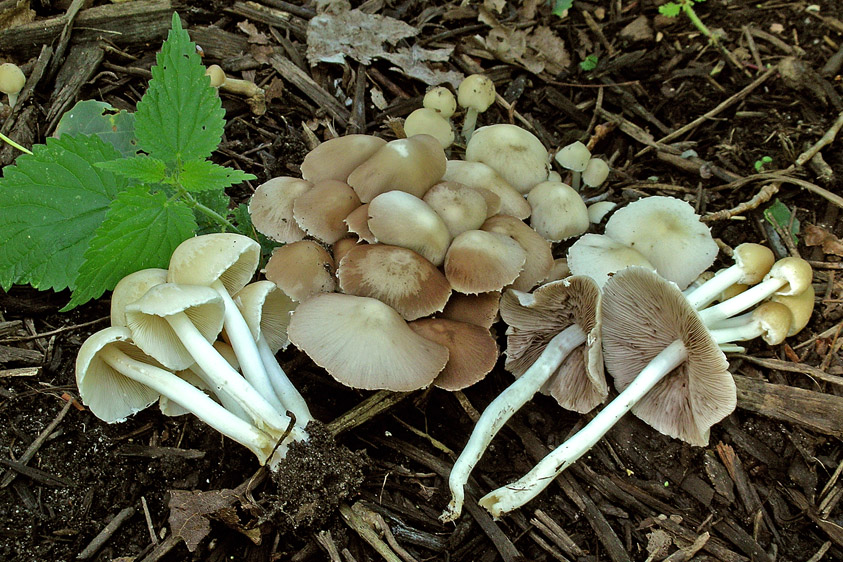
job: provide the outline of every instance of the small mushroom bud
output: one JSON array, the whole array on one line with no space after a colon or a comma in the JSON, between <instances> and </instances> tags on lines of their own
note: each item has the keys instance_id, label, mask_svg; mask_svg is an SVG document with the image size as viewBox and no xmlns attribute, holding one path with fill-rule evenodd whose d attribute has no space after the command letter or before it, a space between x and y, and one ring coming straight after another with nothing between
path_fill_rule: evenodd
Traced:
<instances>
[{"instance_id":1,"label":"small mushroom bud","mask_svg":"<svg viewBox=\"0 0 843 562\"><path fill-rule=\"evenodd\" d=\"M471 137L474 131L478 114L487 110L495 100L495 90L494 83L487 77L479 74L475 74L467 77L460 83L458 91L458 102L460 106L467 109L467 111L463 125L462 132L463 137L468 141Z\"/></svg>"},{"instance_id":2,"label":"small mushroom bud","mask_svg":"<svg viewBox=\"0 0 843 562\"><path fill-rule=\"evenodd\" d=\"M210 78L211 82L211 86L218 88L229 93L238 94L247 97L252 97L264 94L264 90L251 81L227 77L222 69L219 65L211 65L206 69L206 73Z\"/></svg>"},{"instance_id":3,"label":"small mushroom bud","mask_svg":"<svg viewBox=\"0 0 843 562\"><path fill-rule=\"evenodd\" d=\"M19 93L23 88L26 81L26 77L18 66L12 63L3 63L0 67L0 91L8 95L9 105L14 108Z\"/></svg>"},{"instance_id":4,"label":"small mushroom bud","mask_svg":"<svg viewBox=\"0 0 843 562\"><path fill-rule=\"evenodd\" d=\"M454 94L448 89L442 86L437 86L428 91L425 95L423 101L423 107L435 110L440 113L443 118L448 119L455 113L457 104Z\"/></svg>"}]
</instances>

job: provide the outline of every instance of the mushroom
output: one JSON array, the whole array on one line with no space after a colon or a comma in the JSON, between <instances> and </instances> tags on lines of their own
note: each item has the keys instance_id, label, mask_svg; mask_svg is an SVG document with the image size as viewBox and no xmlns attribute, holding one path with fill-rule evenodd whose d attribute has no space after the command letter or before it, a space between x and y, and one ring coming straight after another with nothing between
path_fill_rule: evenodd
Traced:
<instances>
[{"instance_id":1,"label":"mushroom","mask_svg":"<svg viewBox=\"0 0 843 562\"><path fill-rule=\"evenodd\" d=\"M531 294L510 290L501 298L501 316L507 324L507 366L518 378L493 400L480 417L467 443L451 470L449 482L452 498L441 519L449 522L459 516L464 499L464 488L470 473L494 437L507 421L544 386L562 407L580 412L588 412L603 401L609 392L603 372L600 348L600 291L594 281L586 277L573 277L544 285Z\"/></svg>"},{"instance_id":2,"label":"mushroom","mask_svg":"<svg viewBox=\"0 0 843 562\"><path fill-rule=\"evenodd\" d=\"M369 135L353 134L331 139L320 144L306 155L301 165L301 172L304 179L313 183L329 179L346 182L351 172L388 143L383 139Z\"/></svg>"},{"instance_id":3,"label":"mushroom","mask_svg":"<svg viewBox=\"0 0 843 562\"><path fill-rule=\"evenodd\" d=\"M23 88L26 81L26 77L18 66L12 63L4 63L0 65L0 92L7 94L10 107L14 107L17 101L19 93Z\"/></svg>"},{"instance_id":4,"label":"mushroom","mask_svg":"<svg viewBox=\"0 0 843 562\"><path fill-rule=\"evenodd\" d=\"M717 273L714 277L686 295L691 305L698 309L704 308L716 300L720 294L735 284L753 285L759 283L770 270L776 260L770 249L762 245L751 243L744 243L735 248L733 254L735 264L724 270Z\"/></svg>"},{"instance_id":5,"label":"mushroom","mask_svg":"<svg viewBox=\"0 0 843 562\"><path fill-rule=\"evenodd\" d=\"M466 147L465 160L484 163L494 169L513 187L522 194L529 192L533 187L547 179L549 170L548 155L547 150L537 137L523 128L509 124L496 124L479 128L472 136Z\"/></svg>"},{"instance_id":6,"label":"mushroom","mask_svg":"<svg viewBox=\"0 0 843 562\"><path fill-rule=\"evenodd\" d=\"M711 426L733 411L736 404L736 388L725 357L694 308L690 306L678 287L647 268L631 267L620 271L608 280L603 290L602 311L603 354L606 368L612 375L620 394L606 406L581 430L549 454L521 479L491 492L478 502L495 517L522 506L536 496L559 474L583 455L629 410L662 433L699 446L707 445Z\"/></svg>"},{"instance_id":7,"label":"mushroom","mask_svg":"<svg viewBox=\"0 0 843 562\"><path fill-rule=\"evenodd\" d=\"M310 240L302 240L279 247L274 249L264 269L265 278L276 284L281 290L295 301L302 301L317 293L326 292L332 292L336 289L335 268L335 263L329 252L317 242Z\"/></svg>"},{"instance_id":8,"label":"mushroom","mask_svg":"<svg viewBox=\"0 0 843 562\"><path fill-rule=\"evenodd\" d=\"M481 230L507 235L514 239L526 251L526 259L522 269L518 276L512 284L511 288L522 291L528 291L532 289L547 277L553 265L553 257L550 243L532 228L517 218L507 215L496 215L487 219L481 226Z\"/></svg>"},{"instance_id":9,"label":"mushroom","mask_svg":"<svg viewBox=\"0 0 843 562\"><path fill-rule=\"evenodd\" d=\"M578 192L563 182L544 181L534 186L527 196L527 200L532 210L530 221L532 227L545 238L552 242L558 242L585 233L590 225L587 208Z\"/></svg>"},{"instance_id":10,"label":"mushroom","mask_svg":"<svg viewBox=\"0 0 843 562\"><path fill-rule=\"evenodd\" d=\"M499 291L488 292L475 294L453 293L439 317L480 326L488 330L499 318L499 303L501 295Z\"/></svg>"},{"instance_id":11,"label":"mushroom","mask_svg":"<svg viewBox=\"0 0 843 562\"><path fill-rule=\"evenodd\" d=\"M608 177L610 169L607 163L603 160L599 158L591 158L586 168L582 173L582 182L587 186L591 188L596 188L603 184Z\"/></svg>"},{"instance_id":12,"label":"mushroom","mask_svg":"<svg viewBox=\"0 0 843 562\"><path fill-rule=\"evenodd\" d=\"M271 436L233 414L218 404L200 390L176 375L158 366L155 361L133 345L130 330L124 327L109 327L90 336L80 348L76 361L76 381L82 399L95 415L108 423L121 422L128 416L151 404L160 396L164 396L183 407L216 430L250 449L262 464L266 462L276 443Z\"/></svg>"},{"instance_id":13,"label":"mushroom","mask_svg":"<svg viewBox=\"0 0 843 562\"><path fill-rule=\"evenodd\" d=\"M296 424L304 427L313 418L306 402L279 364L275 356L277 351L286 347L289 342L286 335L286 329L289 323L290 315L295 308L295 303L271 281L263 280L248 284L233 296L256 342L261 359L276 395L286 409L295 415Z\"/></svg>"},{"instance_id":14,"label":"mushroom","mask_svg":"<svg viewBox=\"0 0 843 562\"><path fill-rule=\"evenodd\" d=\"M422 107L411 112L405 120L404 125L404 130L407 137L411 137L420 134L426 134L432 136L439 142L443 149L450 147L454 143L455 135L450 123L441 113L433 109Z\"/></svg>"},{"instance_id":15,"label":"mushroom","mask_svg":"<svg viewBox=\"0 0 843 562\"><path fill-rule=\"evenodd\" d=\"M688 286L698 275L712 264L718 252L718 248L711 235L709 228L700 221L692 206L681 200L670 197L654 196L640 199L616 211L606 223L605 235L636 250L648 260L662 277L674 282L682 289Z\"/></svg>"},{"instance_id":16,"label":"mushroom","mask_svg":"<svg viewBox=\"0 0 843 562\"><path fill-rule=\"evenodd\" d=\"M599 224L607 214L613 210L617 205L616 203L609 201L598 201L588 206L588 213L589 221L593 224Z\"/></svg>"},{"instance_id":17,"label":"mushroom","mask_svg":"<svg viewBox=\"0 0 843 562\"><path fill-rule=\"evenodd\" d=\"M448 160L445 173L441 181L457 182L476 189L488 190L498 196L500 200L499 214L510 215L520 219L525 219L529 217L531 212L530 205L521 194L493 169L485 164L478 162L471 162L456 160Z\"/></svg>"},{"instance_id":18,"label":"mushroom","mask_svg":"<svg viewBox=\"0 0 843 562\"><path fill-rule=\"evenodd\" d=\"M507 285L515 281L522 269L526 260L526 252L522 246L509 236L495 232L489 232L482 230L469 230L455 237L448 249L444 262L444 272L453 289L462 293L473 294L500 290Z\"/></svg>"},{"instance_id":19,"label":"mushroom","mask_svg":"<svg viewBox=\"0 0 843 562\"><path fill-rule=\"evenodd\" d=\"M634 266L641 266L655 271L654 266L639 252L604 235L592 234L585 234L576 241L568 250L567 257L567 264L572 274L587 276L595 280L598 285L602 288L611 275L627 267Z\"/></svg>"},{"instance_id":20,"label":"mushroom","mask_svg":"<svg viewBox=\"0 0 843 562\"><path fill-rule=\"evenodd\" d=\"M249 201L248 210L253 224L256 230L276 242L287 243L298 241L303 239L306 233L297 223L293 215L293 208L295 200L306 192L313 186L311 182L297 178L289 177L275 177L258 186Z\"/></svg>"},{"instance_id":21,"label":"mushroom","mask_svg":"<svg viewBox=\"0 0 843 562\"><path fill-rule=\"evenodd\" d=\"M255 241L243 235L228 233L213 233L189 238L178 245L172 253L168 269L168 282L187 285L202 285L210 287L220 295L225 310L224 323L226 333L241 365L243 375L250 384L275 407L280 409L282 405L275 395L273 388L250 330L231 295L243 288L251 279L256 271L260 257L260 245Z\"/></svg>"},{"instance_id":22,"label":"mushroom","mask_svg":"<svg viewBox=\"0 0 843 562\"><path fill-rule=\"evenodd\" d=\"M558 150L554 158L562 167L571 171L572 175L571 185L573 189L579 190L580 186L582 173L588 165L591 155L590 150L581 141L576 141Z\"/></svg>"},{"instance_id":23,"label":"mushroom","mask_svg":"<svg viewBox=\"0 0 843 562\"><path fill-rule=\"evenodd\" d=\"M793 317L789 308L783 304L769 301L761 304L750 313L746 319L740 317L740 321L729 326L720 325L709 328L712 337L718 341L728 342L753 339L761 336L767 344L774 345L782 343L789 334ZM730 318L731 321L737 318Z\"/></svg>"},{"instance_id":24,"label":"mushroom","mask_svg":"<svg viewBox=\"0 0 843 562\"><path fill-rule=\"evenodd\" d=\"M775 262L762 281L736 296L700 311L700 316L707 325L713 325L725 319L744 311L772 295L787 296L797 295L805 291L812 281L812 268L804 259L793 257L786 257Z\"/></svg>"},{"instance_id":25,"label":"mushroom","mask_svg":"<svg viewBox=\"0 0 843 562\"><path fill-rule=\"evenodd\" d=\"M423 107L435 110L440 113L443 118L448 119L455 113L457 105L457 101L453 93L447 88L443 86L437 86L429 90L425 95L422 102Z\"/></svg>"},{"instance_id":26,"label":"mushroom","mask_svg":"<svg viewBox=\"0 0 843 562\"><path fill-rule=\"evenodd\" d=\"M397 310L405 320L413 320L442 311L451 293L451 287L444 275L429 261L414 251L403 247L380 244L356 246L347 253L339 264L337 272L340 288L344 293L368 297L376 298Z\"/></svg>"},{"instance_id":27,"label":"mushroom","mask_svg":"<svg viewBox=\"0 0 843 562\"><path fill-rule=\"evenodd\" d=\"M207 67L206 72L210 79L210 85L221 90L234 94L241 95L248 98L265 95L265 91L259 87L252 81L228 77L219 65L214 64Z\"/></svg>"},{"instance_id":28,"label":"mushroom","mask_svg":"<svg viewBox=\"0 0 843 562\"><path fill-rule=\"evenodd\" d=\"M793 336L804 328L810 320L814 307L815 292L812 285L809 284L805 290L795 295L773 295L770 300L784 305L788 307L792 315L792 321L787 336Z\"/></svg>"},{"instance_id":29,"label":"mushroom","mask_svg":"<svg viewBox=\"0 0 843 562\"><path fill-rule=\"evenodd\" d=\"M314 184L309 190L296 198L293 203L293 216L297 224L308 234L326 244L332 244L348 234L348 229L344 220L350 213L361 205L360 200L354 190L346 183L335 180L324 180Z\"/></svg>"},{"instance_id":30,"label":"mushroom","mask_svg":"<svg viewBox=\"0 0 843 562\"><path fill-rule=\"evenodd\" d=\"M272 431L272 435L283 433L289 424L289 420L230 365L210 343L216 339L222 328L225 306L218 292L209 287L197 285L179 285L172 283L164 283L153 287L138 300L126 307L126 320L134 343L142 350L168 368L175 370L187 369L195 362L207 375L215 391L228 393L250 417L257 428Z\"/></svg>"},{"instance_id":31,"label":"mushroom","mask_svg":"<svg viewBox=\"0 0 843 562\"><path fill-rule=\"evenodd\" d=\"M344 220L349 233L357 236L360 241L368 243L374 243L377 241L374 235L369 228L368 224L369 216L368 209L369 203L361 205L348 214ZM336 256L335 257L335 263L338 263Z\"/></svg>"},{"instance_id":32,"label":"mushroom","mask_svg":"<svg viewBox=\"0 0 843 562\"><path fill-rule=\"evenodd\" d=\"M379 195L370 202L368 208L368 227L378 242L408 248L420 254L436 266L442 264L451 241L451 237L447 226L440 216L423 200L409 193L401 191L390 191Z\"/></svg>"},{"instance_id":33,"label":"mushroom","mask_svg":"<svg viewBox=\"0 0 843 562\"><path fill-rule=\"evenodd\" d=\"M404 139L393 140L383 146L352 171L348 177L347 182L357 193L363 203L369 203L377 196L388 191L397 190L406 192L420 198L429 188L440 180L445 172L446 160L445 154L439 142L430 135L420 134Z\"/></svg>"},{"instance_id":34,"label":"mushroom","mask_svg":"<svg viewBox=\"0 0 843 562\"><path fill-rule=\"evenodd\" d=\"M472 138L479 112L484 112L493 104L496 98L495 86L491 79L481 74L474 74L465 78L459 85L457 98L459 105L467 110L462 129L462 136L468 142Z\"/></svg>"},{"instance_id":35,"label":"mushroom","mask_svg":"<svg viewBox=\"0 0 843 562\"><path fill-rule=\"evenodd\" d=\"M126 327L125 307L136 301L141 297L152 287L167 282L167 270L159 268L147 268L132 273L122 278L113 289L110 306L110 320L112 326Z\"/></svg>"},{"instance_id":36,"label":"mushroom","mask_svg":"<svg viewBox=\"0 0 843 562\"><path fill-rule=\"evenodd\" d=\"M488 217L486 200L481 191L459 183L446 181L435 184L424 195L422 200L430 206L445 223L452 238L464 231L478 229Z\"/></svg>"},{"instance_id":37,"label":"mushroom","mask_svg":"<svg viewBox=\"0 0 843 562\"><path fill-rule=\"evenodd\" d=\"M314 296L299 304L292 316L287 332L291 342L304 352L318 365L322 367L336 380L350 387L369 390L382 389L405 392L427 387L444 367L448 359L447 348L420 336L411 330L398 312L377 299L337 293L322 293Z\"/></svg>"}]
</instances>

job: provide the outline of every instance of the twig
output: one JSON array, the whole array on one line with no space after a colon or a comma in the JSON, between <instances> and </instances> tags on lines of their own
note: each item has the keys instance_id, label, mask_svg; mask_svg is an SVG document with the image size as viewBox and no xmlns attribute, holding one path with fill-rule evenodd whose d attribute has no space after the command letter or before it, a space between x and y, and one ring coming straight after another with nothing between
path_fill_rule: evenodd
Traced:
<instances>
[{"instance_id":1,"label":"twig","mask_svg":"<svg viewBox=\"0 0 843 562\"><path fill-rule=\"evenodd\" d=\"M344 521L387 562L405 562L400 558L393 551L361 517L348 504L342 503L339 508L340 513Z\"/></svg>"},{"instance_id":2,"label":"twig","mask_svg":"<svg viewBox=\"0 0 843 562\"><path fill-rule=\"evenodd\" d=\"M68 400L57 415L53 420L39 435L29 446L18 461L22 466L29 462L47 439L52 433L65 416L73 403L73 400ZM8 471L0 481L0 489L7 487L15 478L17 473L13 471Z\"/></svg>"},{"instance_id":3,"label":"twig","mask_svg":"<svg viewBox=\"0 0 843 562\"><path fill-rule=\"evenodd\" d=\"M76 557L77 560L85 560L90 558L102 547L127 519L134 515L135 511L133 507L129 506L121 510L88 544Z\"/></svg>"},{"instance_id":4,"label":"twig","mask_svg":"<svg viewBox=\"0 0 843 562\"><path fill-rule=\"evenodd\" d=\"M383 390L372 395L356 406L331 422L327 424L327 429L335 436L343 432L354 428L362 424L390 408L407 397L411 393L402 393Z\"/></svg>"},{"instance_id":5,"label":"twig","mask_svg":"<svg viewBox=\"0 0 843 562\"><path fill-rule=\"evenodd\" d=\"M77 330L83 328L109 320L109 317L102 317L91 321L64 327L41 333L25 336L9 338L0 340L0 344L28 341L39 339L63 333L69 331Z\"/></svg>"},{"instance_id":6,"label":"twig","mask_svg":"<svg viewBox=\"0 0 843 562\"><path fill-rule=\"evenodd\" d=\"M838 133L843 126L843 112L841 112L834 123L816 143L807 150L798 156L795 162L797 166L802 166L809 161L824 147L832 143L835 139Z\"/></svg>"},{"instance_id":7,"label":"twig","mask_svg":"<svg viewBox=\"0 0 843 562\"><path fill-rule=\"evenodd\" d=\"M822 370L808 365L773 359L760 358L748 355L740 354L736 354L731 356L740 358L759 366L782 371L797 373L825 382L838 385L843 386L843 377L835 375L829 374Z\"/></svg>"},{"instance_id":8,"label":"twig","mask_svg":"<svg viewBox=\"0 0 843 562\"><path fill-rule=\"evenodd\" d=\"M749 200L741 203L731 209L722 210L703 216L700 220L704 222L711 222L721 220L728 219L754 209L767 202L779 191L780 184L776 183L772 183L764 186Z\"/></svg>"},{"instance_id":9,"label":"twig","mask_svg":"<svg viewBox=\"0 0 843 562\"><path fill-rule=\"evenodd\" d=\"M144 514L146 522L152 543L157 546L160 542L156 533L154 527L151 515L145 497L141 495L141 501Z\"/></svg>"}]
</instances>

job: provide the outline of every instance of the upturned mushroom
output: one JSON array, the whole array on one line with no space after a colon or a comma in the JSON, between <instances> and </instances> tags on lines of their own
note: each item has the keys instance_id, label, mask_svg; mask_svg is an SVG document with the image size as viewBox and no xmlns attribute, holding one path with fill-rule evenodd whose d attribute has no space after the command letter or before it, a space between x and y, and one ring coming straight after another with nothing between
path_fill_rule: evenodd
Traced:
<instances>
[{"instance_id":1,"label":"upturned mushroom","mask_svg":"<svg viewBox=\"0 0 843 562\"><path fill-rule=\"evenodd\" d=\"M565 408L580 412L588 412L606 398L608 389L604 376L600 346L600 290L592 280L586 277L573 277L544 285L532 294L509 290L501 299L501 316L507 324L507 366L518 378L493 400L480 417L466 445L451 470L449 482L452 498L441 519L449 522L460 515L464 499L464 488L470 473L494 437L507 421L543 387Z\"/></svg>"},{"instance_id":2,"label":"upturned mushroom","mask_svg":"<svg viewBox=\"0 0 843 562\"><path fill-rule=\"evenodd\" d=\"M731 286L738 283L748 285L758 284L770 270L776 260L770 249L762 245L751 243L744 243L735 248L733 256L735 263L728 268L714 275L715 276L686 295L692 306L698 309L704 308L716 300L720 294Z\"/></svg>"},{"instance_id":3,"label":"upturned mushroom","mask_svg":"<svg viewBox=\"0 0 843 562\"><path fill-rule=\"evenodd\" d=\"M620 395L606 406L581 430L549 454L521 479L491 492L478 502L496 517L520 507L535 497L559 474L583 455L629 410L661 433L701 446L707 445L710 427L732 412L736 403L736 389L725 358L716 341L675 284L664 279L650 269L631 267L620 271L608 280L603 291L602 314L603 357Z\"/></svg>"},{"instance_id":4,"label":"upturned mushroom","mask_svg":"<svg viewBox=\"0 0 843 562\"><path fill-rule=\"evenodd\" d=\"M655 271L655 267L642 255L637 251L604 235L594 234L584 234L568 249L567 258L567 264L572 274L588 276L594 280L602 288L611 275L625 268L632 266L641 266Z\"/></svg>"},{"instance_id":5,"label":"upturned mushroom","mask_svg":"<svg viewBox=\"0 0 843 562\"><path fill-rule=\"evenodd\" d=\"M306 192L314 185L310 182L302 179L290 177L278 177L270 179L258 186L249 201L248 208L252 223L258 232L277 242L286 243L294 242L303 239L306 233L297 223L293 215L293 208L295 200Z\"/></svg>"}]
</instances>

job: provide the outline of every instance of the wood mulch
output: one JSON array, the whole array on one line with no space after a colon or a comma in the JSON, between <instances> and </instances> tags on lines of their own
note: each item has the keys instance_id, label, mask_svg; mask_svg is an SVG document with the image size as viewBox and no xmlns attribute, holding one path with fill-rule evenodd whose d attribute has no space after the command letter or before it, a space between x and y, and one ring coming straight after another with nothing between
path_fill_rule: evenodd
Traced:
<instances>
[{"instance_id":1,"label":"wood mulch","mask_svg":"<svg viewBox=\"0 0 843 562\"><path fill-rule=\"evenodd\" d=\"M843 121L840 68L843 63L843 2L709 0L696 8L708 28L723 31L722 50L708 43L683 15L671 21L657 14L656 1L576 2L565 18L553 16L544 2L528 1L495 14L495 2L369 0L355 7L402 20L422 31L410 44L454 50L438 70L487 73L501 95L479 124L510 122L529 128L552 150L580 138L611 163L609 187L585 197L620 202L656 193L680 197L694 204L726 251L745 241L765 242L779 255L802 255L815 266L816 311L807 329L777 347L752 342L745 354L729 357L739 393L737 411L712 429L709 447L696 448L668 439L630 415L538 499L496 522L471 500L514 479L591 418L560 410L550 398L538 396L505 427L473 474L465 514L453 525L437 521L448 500L447 473L472 428L472 420L512 379L501 367L462 394L433 389L405 395L357 392L338 385L293 348L279 357L325 427L322 449L301 454L297 470L268 479L248 452L206 430L200 422L144 411L122 425L104 425L76 401L73 369L76 350L86 336L105 325L109 305L107 297L60 315L67 294L43 294L18 286L0 296L0 560L28 560L295 560L609 561L644 560L796 561L843 560L843 357L843 262L832 246L796 244L765 220L762 210L775 198L786 205L800 222L841 238L843 155L836 133ZM209 63L220 63L229 74L250 77L268 90L267 111L259 116L238 96L222 94L228 124L216 161L255 173L259 181L230 190L234 201L245 201L259 182L278 175L296 175L303 156L317 141L355 131L395 138L398 120L420 105L427 84L404 75L386 60L308 66L306 28L316 6L278 0L190 2L150 0L114 3L34 1L35 21L0 28L0 55L21 64L30 80L13 112L0 109L0 131L27 147L50 135L62 113L80 99L100 99L131 111L139 99L175 8ZM545 25L563 42L573 62L562 72L530 71L526 59L495 59L485 42L494 24L514 41ZM586 72L576 64L595 53L598 66ZM12 163L18 152L3 145L0 164ZM191 523L175 528L173 517L180 508ZM333 470L330 480L315 475L319 466ZM190 552L183 540L201 536ZM16 2L0 2L0 14Z\"/></svg>"}]
</instances>

